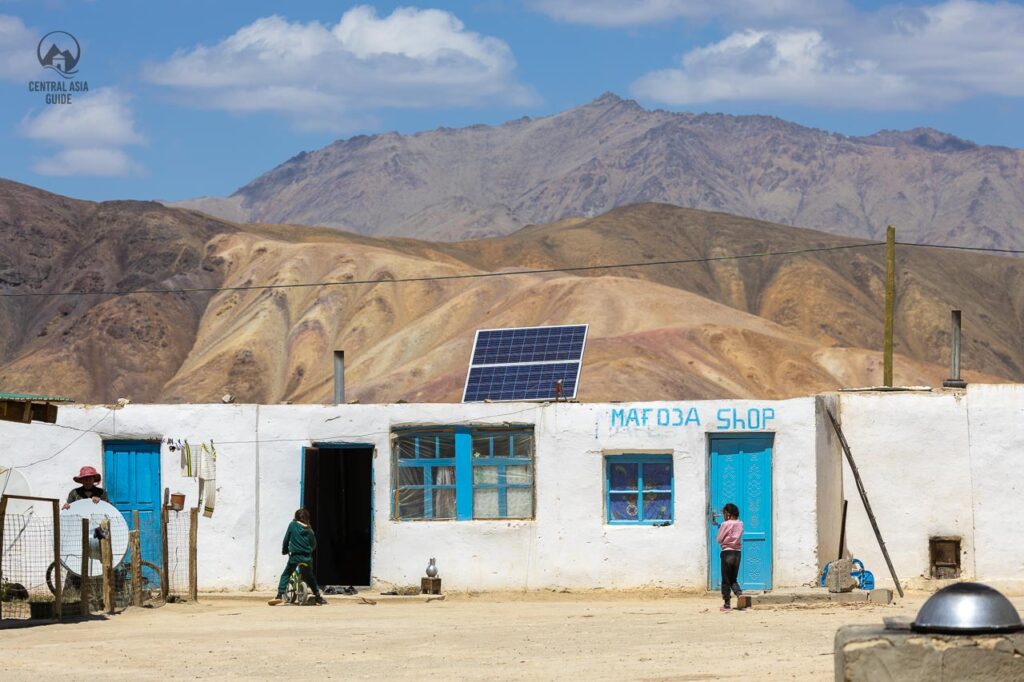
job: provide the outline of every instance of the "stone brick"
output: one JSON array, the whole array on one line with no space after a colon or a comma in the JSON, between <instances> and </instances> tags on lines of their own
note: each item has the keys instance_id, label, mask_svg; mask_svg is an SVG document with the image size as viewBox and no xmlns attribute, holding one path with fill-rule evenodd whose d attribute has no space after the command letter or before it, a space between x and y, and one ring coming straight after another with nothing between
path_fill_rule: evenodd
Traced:
<instances>
[{"instance_id":1,"label":"stone brick","mask_svg":"<svg viewBox=\"0 0 1024 682\"><path fill-rule=\"evenodd\" d=\"M829 593L829 600L836 603L864 602L869 600L869 592L859 591L839 593Z\"/></svg>"},{"instance_id":2,"label":"stone brick","mask_svg":"<svg viewBox=\"0 0 1024 682\"><path fill-rule=\"evenodd\" d=\"M826 587L830 593L847 593L852 591L858 584L851 574L853 567L851 559L838 559L829 563L829 569L826 579Z\"/></svg>"},{"instance_id":3,"label":"stone brick","mask_svg":"<svg viewBox=\"0 0 1024 682\"><path fill-rule=\"evenodd\" d=\"M835 681L840 682L1005 682L1024 680L1024 632L1006 635L960 636L922 634L904 630L888 630L881 626L854 625L841 627L837 632L835 642Z\"/></svg>"},{"instance_id":4,"label":"stone brick","mask_svg":"<svg viewBox=\"0 0 1024 682\"><path fill-rule=\"evenodd\" d=\"M875 603L879 603L888 604L892 603L893 595L893 590L885 588L881 588L879 589L875 589L868 592L868 601Z\"/></svg>"}]
</instances>

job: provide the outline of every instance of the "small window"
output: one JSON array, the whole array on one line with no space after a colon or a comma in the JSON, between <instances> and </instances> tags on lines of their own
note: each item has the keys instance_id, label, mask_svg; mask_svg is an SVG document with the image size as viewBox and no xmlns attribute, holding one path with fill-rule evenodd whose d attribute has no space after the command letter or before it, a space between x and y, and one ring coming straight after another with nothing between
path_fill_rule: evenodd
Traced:
<instances>
[{"instance_id":1,"label":"small window","mask_svg":"<svg viewBox=\"0 0 1024 682\"><path fill-rule=\"evenodd\" d=\"M507 430L478 430L472 432L473 462L473 517L479 519L524 519L533 517L533 433L528 430Z\"/></svg>"},{"instance_id":2,"label":"small window","mask_svg":"<svg viewBox=\"0 0 1024 682\"><path fill-rule=\"evenodd\" d=\"M465 427L438 427L434 429L395 432L393 442L393 516L400 520L533 519L533 467L534 443L532 427L516 427L473 429Z\"/></svg>"},{"instance_id":3,"label":"small window","mask_svg":"<svg viewBox=\"0 0 1024 682\"><path fill-rule=\"evenodd\" d=\"M929 551L932 577L939 579L951 579L960 577L961 569L961 537L930 537L929 542Z\"/></svg>"},{"instance_id":4,"label":"small window","mask_svg":"<svg viewBox=\"0 0 1024 682\"><path fill-rule=\"evenodd\" d=\"M606 498L607 520L608 524L639 525L670 524L674 519L673 474L672 455L653 455L639 456L623 455L606 457Z\"/></svg>"}]
</instances>

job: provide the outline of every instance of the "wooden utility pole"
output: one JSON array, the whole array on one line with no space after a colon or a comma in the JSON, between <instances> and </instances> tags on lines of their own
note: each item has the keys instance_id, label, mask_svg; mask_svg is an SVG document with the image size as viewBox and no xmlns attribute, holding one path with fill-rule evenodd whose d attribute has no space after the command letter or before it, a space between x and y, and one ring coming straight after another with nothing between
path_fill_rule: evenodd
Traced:
<instances>
[{"instance_id":1,"label":"wooden utility pole","mask_svg":"<svg viewBox=\"0 0 1024 682\"><path fill-rule=\"evenodd\" d=\"M893 345L894 321L895 259L895 228L890 224L887 228L886 243L886 271L884 350L884 386L893 387Z\"/></svg>"}]
</instances>

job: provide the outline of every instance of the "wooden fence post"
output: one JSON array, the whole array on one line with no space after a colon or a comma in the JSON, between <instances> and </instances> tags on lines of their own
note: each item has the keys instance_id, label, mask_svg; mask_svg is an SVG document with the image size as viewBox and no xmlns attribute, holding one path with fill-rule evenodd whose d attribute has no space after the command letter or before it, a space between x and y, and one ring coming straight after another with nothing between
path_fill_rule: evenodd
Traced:
<instances>
[{"instance_id":1,"label":"wooden fence post","mask_svg":"<svg viewBox=\"0 0 1024 682\"><path fill-rule=\"evenodd\" d=\"M80 576L80 612L82 616L88 616L91 612L91 587L90 570L91 566L90 539L90 521L86 518L81 518L81 543L82 541Z\"/></svg>"},{"instance_id":2,"label":"wooden fence post","mask_svg":"<svg viewBox=\"0 0 1024 682\"><path fill-rule=\"evenodd\" d=\"M114 578L112 560L112 550L110 534L110 526L109 519L104 518L101 523L101 527L103 531L103 537L100 542L101 548L101 558L103 569L103 581L104 609L106 613L111 614L115 613L115 593Z\"/></svg>"},{"instance_id":3,"label":"wooden fence post","mask_svg":"<svg viewBox=\"0 0 1024 682\"><path fill-rule=\"evenodd\" d=\"M0 496L0 591L4 583L2 570L4 551L4 533L6 522L7 496ZM3 618L3 600L0 598L0 618ZM5 597L8 595L1 595Z\"/></svg>"},{"instance_id":4,"label":"wooden fence post","mask_svg":"<svg viewBox=\"0 0 1024 682\"><path fill-rule=\"evenodd\" d=\"M197 550L198 518L198 507L192 507L190 511L189 552L189 597L192 602L198 602Z\"/></svg>"},{"instance_id":5,"label":"wooden fence post","mask_svg":"<svg viewBox=\"0 0 1024 682\"><path fill-rule=\"evenodd\" d=\"M136 529L129 532L130 563L131 569L131 576L132 602L134 606L141 607L143 603L142 596L142 582L141 569L142 571L140 536L139 531Z\"/></svg>"},{"instance_id":6,"label":"wooden fence post","mask_svg":"<svg viewBox=\"0 0 1024 682\"><path fill-rule=\"evenodd\" d=\"M61 556L60 551L61 538L60 527L60 506L58 500L52 499L53 528L53 540L55 569L54 573L55 593L55 601L54 614L55 620L60 621L62 617L63 589Z\"/></svg>"},{"instance_id":7,"label":"wooden fence post","mask_svg":"<svg viewBox=\"0 0 1024 682\"><path fill-rule=\"evenodd\" d=\"M161 508L161 531L162 553L162 566L161 595L164 602L167 601L169 594L169 578L168 533L167 529L168 523L168 507L164 504Z\"/></svg>"}]
</instances>

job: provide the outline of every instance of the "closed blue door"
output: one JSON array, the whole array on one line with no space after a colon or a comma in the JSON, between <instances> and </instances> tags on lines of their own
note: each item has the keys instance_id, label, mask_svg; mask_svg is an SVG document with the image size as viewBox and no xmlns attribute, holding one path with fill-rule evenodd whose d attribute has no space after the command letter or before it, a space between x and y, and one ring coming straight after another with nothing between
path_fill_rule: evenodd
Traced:
<instances>
[{"instance_id":1,"label":"closed blue door","mask_svg":"<svg viewBox=\"0 0 1024 682\"><path fill-rule=\"evenodd\" d=\"M773 438L770 434L737 437L712 437L710 447L710 506L708 523L710 563L709 575L711 590L718 590L721 586L721 568L720 547L717 543L718 524L722 521L721 507L730 502L738 506L744 527L739 582L743 590L767 590L772 588L772 469L771 462Z\"/></svg>"},{"instance_id":2,"label":"closed blue door","mask_svg":"<svg viewBox=\"0 0 1024 682\"><path fill-rule=\"evenodd\" d=\"M105 443L104 473L102 486L106 488L110 502L124 515L130 529L134 529L133 511L139 511L139 525L142 559L158 566L162 566L162 546L160 528L161 485L160 472L160 443L119 441Z\"/></svg>"}]
</instances>

